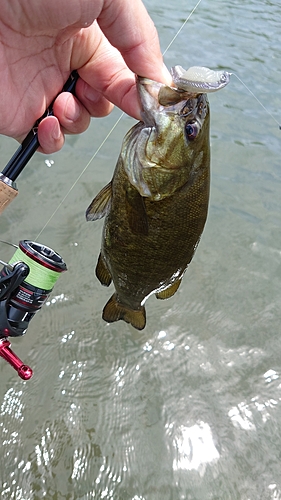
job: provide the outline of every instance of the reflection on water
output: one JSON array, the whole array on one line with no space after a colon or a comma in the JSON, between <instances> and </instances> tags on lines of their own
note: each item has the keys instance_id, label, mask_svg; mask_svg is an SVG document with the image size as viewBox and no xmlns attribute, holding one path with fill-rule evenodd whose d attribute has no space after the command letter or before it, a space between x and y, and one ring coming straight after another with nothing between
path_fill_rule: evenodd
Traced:
<instances>
[{"instance_id":1,"label":"reflection on water","mask_svg":"<svg viewBox=\"0 0 281 500\"><path fill-rule=\"evenodd\" d=\"M216 462L220 456L214 444L211 430L209 425L204 422L200 422L190 427L181 426L179 429L179 436L175 441L174 446L177 453L177 457L173 463L173 469L191 470L193 469L198 470L200 477L204 475L206 468L206 464Z\"/></svg>"},{"instance_id":2,"label":"reflection on water","mask_svg":"<svg viewBox=\"0 0 281 500\"><path fill-rule=\"evenodd\" d=\"M209 218L195 257L176 296L167 301L158 301L152 297L147 303L148 327L141 333L120 322L108 326L100 317L109 291L99 286L93 272L100 247L101 225L84 224L84 213L93 196L110 180L124 135L133 122L125 117L41 235L39 240L59 252L67 263L68 271L60 278L47 304L32 321L25 337L12 340L13 348L34 370L34 378L24 383L1 359L0 430L2 446L0 460L1 500L88 500L92 499L137 500L281 500L280 450L281 446L280 321L281 296L280 177L281 142L278 128L237 81L233 81L224 91L211 97L212 182ZM165 56L168 65L180 64L185 67L198 64L235 71L277 118L280 108L280 36L281 12L278 2L226 2L204 0ZM48 157L36 156L19 179L19 196L1 216L1 238L16 243L21 239L34 239L102 141L119 114L117 109L109 118L94 120L87 134L69 138L62 152ZM152 0L148 7L159 30L163 51L193 6L182 0L174 4ZM3 166L16 148L9 139L0 138Z\"/></svg>"}]
</instances>

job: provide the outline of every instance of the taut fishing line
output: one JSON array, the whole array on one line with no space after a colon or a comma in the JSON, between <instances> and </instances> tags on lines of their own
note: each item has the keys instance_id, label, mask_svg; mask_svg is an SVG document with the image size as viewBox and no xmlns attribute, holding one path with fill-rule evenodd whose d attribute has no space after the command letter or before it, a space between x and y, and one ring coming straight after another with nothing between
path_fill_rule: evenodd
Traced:
<instances>
[{"instance_id":1,"label":"taut fishing line","mask_svg":"<svg viewBox=\"0 0 281 500\"><path fill-rule=\"evenodd\" d=\"M250 89L241 79L236 73L230 73L238 79L247 90L256 100L259 104L269 115L277 124L280 130L281 130L281 126L280 124L270 112L262 103L258 98Z\"/></svg>"},{"instance_id":2,"label":"taut fishing line","mask_svg":"<svg viewBox=\"0 0 281 500\"><path fill-rule=\"evenodd\" d=\"M110 136L111 134L117 126L122 118L124 114L124 111L119 117L97 149L89 161L79 175L73 184L65 195L62 199L57 207L45 224L37 236L35 241L37 241L39 237L52 219L64 202L76 185L91 163L98 153Z\"/></svg>"},{"instance_id":3,"label":"taut fishing line","mask_svg":"<svg viewBox=\"0 0 281 500\"><path fill-rule=\"evenodd\" d=\"M55 215L66 199L72 191L80 179L86 171L91 163L97 155L101 149L121 120L124 115L123 111L106 136L89 161L79 175L73 184L62 199L41 230L34 241L37 241L39 237L46 228ZM163 56L165 55L171 46L185 26L200 4L203 0L199 0L189 14L173 38L164 51ZM250 89L241 79L237 74L233 73L228 74L235 76L240 82L256 100L259 104L269 115L278 125L278 126L281 131L281 125Z\"/></svg>"},{"instance_id":4,"label":"taut fishing line","mask_svg":"<svg viewBox=\"0 0 281 500\"><path fill-rule=\"evenodd\" d=\"M35 239L36 242L42 233L46 228L57 212L74 188L88 168L91 163L97 155L107 140L108 140L112 133L119 123L124 115L123 111L104 139L91 158L79 175L73 184L67 192L47 221ZM202 1L203 0L199 0L185 20L163 53L163 57L164 56L186 24Z\"/></svg>"},{"instance_id":5,"label":"taut fishing line","mask_svg":"<svg viewBox=\"0 0 281 500\"><path fill-rule=\"evenodd\" d=\"M27 380L32 376L32 369L21 361L11 349L7 336L15 337L24 335L31 319L46 301L61 273L67 269L66 265L61 256L49 247L39 244L37 240L57 212L119 123L124 115L123 111L97 149L38 234L35 241L25 240L20 241L18 246L1 240L0 242L8 244L17 249L8 264L0 260L0 264L5 265L0 272L0 357L4 358L18 373L22 379ZM17 195L17 189L14 181L33 154L39 146L38 137L35 125L32 129L0 175L0 192L2 196L0 200L0 214L5 207ZM225 76L234 75L277 124L281 130L281 125L243 81L234 73L225 72ZM200 4L202 0L199 0L189 14L163 53L165 55ZM75 86L79 73L76 71L71 74L62 91L74 92ZM218 73L203 67L199 67L199 83L205 83L205 77L206 70L212 73ZM193 74L190 83L192 92L196 87L197 82ZM52 104L37 123L46 115L52 114Z\"/></svg>"},{"instance_id":6,"label":"taut fishing line","mask_svg":"<svg viewBox=\"0 0 281 500\"><path fill-rule=\"evenodd\" d=\"M65 271L67 267L61 256L48 247L37 243L39 237L50 222L117 126L124 115L123 111L91 158L60 202L37 236L35 241L23 240L19 242L19 246L10 244L17 249L8 264L0 260L0 262L4 266L0 273L0 357L4 358L18 373L23 380L29 380L33 373L32 369L23 363L10 347L8 336L14 337L21 336L25 334L30 321L38 310L43 306L52 290L61 272ZM0 176L1 188L5 195L0 204L0 214L5 207L18 193L14 182L20 172L39 145L37 133L33 128L13 156ZM78 76L77 70L71 74L62 91L73 92ZM184 26L202 0L199 0L163 54L165 54ZM45 113L52 114L52 104Z\"/></svg>"},{"instance_id":7,"label":"taut fishing line","mask_svg":"<svg viewBox=\"0 0 281 500\"><path fill-rule=\"evenodd\" d=\"M199 0L190 13L181 26L163 53L163 57L164 56L171 46L176 39L179 34L185 26L201 2L203 0Z\"/></svg>"}]
</instances>

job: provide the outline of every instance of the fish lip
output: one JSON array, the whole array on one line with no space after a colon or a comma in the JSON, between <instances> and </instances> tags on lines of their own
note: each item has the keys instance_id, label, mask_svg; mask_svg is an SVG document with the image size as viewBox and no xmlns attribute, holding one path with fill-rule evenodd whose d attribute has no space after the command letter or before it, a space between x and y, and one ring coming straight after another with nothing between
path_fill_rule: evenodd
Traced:
<instances>
[{"instance_id":1,"label":"fish lip","mask_svg":"<svg viewBox=\"0 0 281 500\"><path fill-rule=\"evenodd\" d=\"M157 131L160 124L160 121L172 114L177 115L183 115L186 107L186 116L194 117L199 114L199 116L204 120L205 115L199 111L204 108L208 100L206 93L197 92L197 93L184 92L174 87L169 87L159 82L143 77L137 76L136 80L141 107L142 109L141 116L144 127L151 130L153 129ZM172 89L170 90L175 93L175 104L163 105L159 102L159 93L162 88Z\"/></svg>"},{"instance_id":2,"label":"fish lip","mask_svg":"<svg viewBox=\"0 0 281 500\"><path fill-rule=\"evenodd\" d=\"M144 123L145 127L156 127L157 124L156 115L160 111L159 106L158 97L159 91L163 84L147 78L146 77L136 76L136 81L137 89L141 107L141 118Z\"/></svg>"},{"instance_id":3,"label":"fish lip","mask_svg":"<svg viewBox=\"0 0 281 500\"><path fill-rule=\"evenodd\" d=\"M207 100L206 93L199 92L187 92L177 88L178 87L170 87L166 85L144 77L137 76L136 81L141 108L141 118L146 128L157 128L159 124L159 115L163 117L165 115L167 116L171 114L182 114L181 111L184 107L188 108L188 104L193 103L190 107L190 114L192 114L192 110L196 111L199 101ZM174 101L168 104L161 104L160 92L163 89L171 90L172 97L174 94Z\"/></svg>"},{"instance_id":4,"label":"fish lip","mask_svg":"<svg viewBox=\"0 0 281 500\"><path fill-rule=\"evenodd\" d=\"M170 167L170 162L167 169L163 163L161 154L154 157L149 146L157 144L158 137L165 138L167 130L171 125L171 130L178 126L181 132L185 134L184 124L186 120L190 121L195 120L201 128L208 113L208 99L207 95L201 93L196 95L184 92L182 95L183 99L178 100L178 96L175 104L165 106L159 103L158 96L160 89L167 86L144 77L137 77L137 83L140 101L142 108L142 120L133 127L124 138L121 156L124 169L130 182L139 192L141 196L150 198L156 201L160 200L162 195L159 191L158 195L151 180L148 173L151 168L156 168L160 171L167 171Z\"/></svg>"},{"instance_id":5,"label":"fish lip","mask_svg":"<svg viewBox=\"0 0 281 500\"><path fill-rule=\"evenodd\" d=\"M145 77L136 76L136 83L142 111L141 116L142 120L146 126L151 127L157 126L157 113L169 112L169 107L191 98L197 98L201 95L217 91L225 87L229 83L232 73L225 71L215 71L203 66L193 66L186 71L180 66L175 66L171 68L171 74L175 87L169 86Z\"/></svg>"}]
</instances>

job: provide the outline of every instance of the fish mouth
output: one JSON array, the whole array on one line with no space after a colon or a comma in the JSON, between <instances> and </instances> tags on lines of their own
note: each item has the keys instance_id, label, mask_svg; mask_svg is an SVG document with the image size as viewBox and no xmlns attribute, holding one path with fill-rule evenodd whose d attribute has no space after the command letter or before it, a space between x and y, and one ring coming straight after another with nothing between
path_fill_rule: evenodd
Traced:
<instances>
[{"instance_id":1,"label":"fish mouth","mask_svg":"<svg viewBox=\"0 0 281 500\"><path fill-rule=\"evenodd\" d=\"M199 135L205 124L205 119L209 113L208 99L206 94L191 94L184 91L179 91L172 87L168 87L168 91L174 94L163 104L162 97L168 86L143 77L137 77L137 83L142 112L142 121L138 123L128 132L123 141L123 149L121 155L125 171L131 184L137 189L142 197L148 197L154 201L158 201L171 194L176 188L180 175L173 173L181 170L190 159L197 144ZM172 187L170 191L166 190L169 176Z\"/></svg>"},{"instance_id":2,"label":"fish mouth","mask_svg":"<svg viewBox=\"0 0 281 500\"><path fill-rule=\"evenodd\" d=\"M136 80L139 98L142 110L141 117L146 128L156 128L159 124L159 115L163 121L165 115L168 119L173 114L188 117L190 120L196 117L203 121L206 115L206 112L208 100L206 95L200 92L196 93L191 93L175 87L171 87L147 78L137 76Z\"/></svg>"},{"instance_id":3,"label":"fish mouth","mask_svg":"<svg viewBox=\"0 0 281 500\"><path fill-rule=\"evenodd\" d=\"M186 71L180 66L171 67L171 74L173 81L173 86L168 86L144 77L137 76L136 81L142 108L142 118L146 126L154 126L156 122L155 118L155 114L167 109L167 107L173 107L182 102L208 93L217 91L223 88L228 84L232 73L225 71L215 71L206 67L196 66L190 68ZM170 111L176 112L176 108Z\"/></svg>"},{"instance_id":4,"label":"fish mouth","mask_svg":"<svg viewBox=\"0 0 281 500\"><path fill-rule=\"evenodd\" d=\"M159 108L160 104L158 100L158 96L161 88L164 85L159 82L143 77L137 76L136 78L136 82L141 108L141 116L142 120L147 127L154 127L156 124L156 115L160 110Z\"/></svg>"}]
</instances>

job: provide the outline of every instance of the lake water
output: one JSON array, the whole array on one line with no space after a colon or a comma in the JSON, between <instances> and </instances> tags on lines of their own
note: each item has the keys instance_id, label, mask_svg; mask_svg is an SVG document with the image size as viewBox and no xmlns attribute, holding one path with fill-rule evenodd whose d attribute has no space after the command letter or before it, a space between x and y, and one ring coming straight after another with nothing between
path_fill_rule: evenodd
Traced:
<instances>
[{"instance_id":1,"label":"lake water","mask_svg":"<svg viewBox=\"0 0 281 500\"><path fill-rule=\"evenodd\" d=\"M1 358L0 417L1 449L0 468L1 500L88 500L93 499L136 500L281 500L281 230L281 132L278 125L233 76L228 88L210 96L211 116L212 177L209 217L199 247L177 294L167 301L157 301L153 296L147 300L147 328L141 333L121 321L108 326L101 318L102 308L112 292L99 284L94 272L100 245L102 222L85 223L85 210L96 193L110 180L124 135L135 121L125 116L63 202L59 205L120 115L118 108L106 119L93 120L88 131L81 136L69 137L62 151L47 157L37 153L18 180L20 194L1 217L1 238L17 244L22 239L35 239L55 209L59 208L40 236L39 241L55 249L67 262L68 272L60 277L49 301L30 323L26 336L12 341L13 350L34 370L34 378L24 383ZM224 68L237 74L258 97L277 121L281 122L281 2L254 0L202 0L200 5L165 55L166 65L204 65L215 69ZM196 3L191 1L146 0L147 7L158 29L163 52ZM1 137L0 142L2 169L16 148L13 140ZM1 260L9 259L13 252L1 245Z\"/></svg>"}]
</instances>

